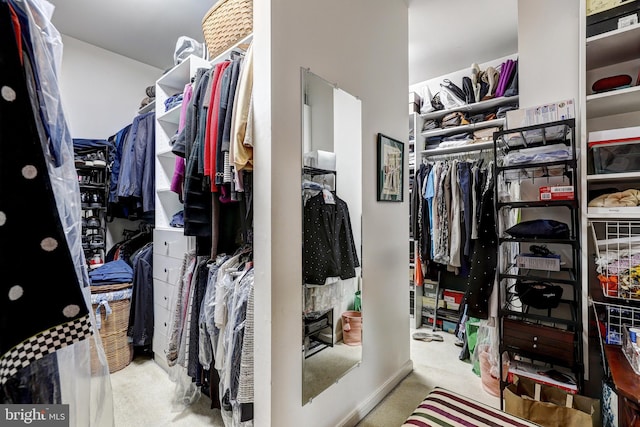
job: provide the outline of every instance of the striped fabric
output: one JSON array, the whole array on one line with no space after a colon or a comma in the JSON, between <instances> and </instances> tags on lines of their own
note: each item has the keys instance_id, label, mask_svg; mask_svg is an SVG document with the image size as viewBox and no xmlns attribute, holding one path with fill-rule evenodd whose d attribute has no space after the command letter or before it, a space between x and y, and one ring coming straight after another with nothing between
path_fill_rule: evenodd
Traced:
<instances>
[{"instance_id":1,"label":"striped fabric","mask_svg":"<svg viewBox=\"0 0 640 427\"><path fill-rule=\"evenodd\" d=\"M524 420L488 406L474 401L442 388L435 388L423 401L409 418L405 422L402 427L419 427L436 426L459 427L505 427L509 426L524 427L538 426L537 424Z\"/></svg>"}]
</instances>

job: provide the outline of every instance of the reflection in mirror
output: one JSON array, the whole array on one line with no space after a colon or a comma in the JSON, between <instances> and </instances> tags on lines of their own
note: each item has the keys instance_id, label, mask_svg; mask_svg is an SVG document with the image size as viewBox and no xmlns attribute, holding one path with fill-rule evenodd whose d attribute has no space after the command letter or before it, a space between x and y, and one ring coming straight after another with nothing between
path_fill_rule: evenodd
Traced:
<instances>
[{"instance_id":1,"label":"reflection in mirror","mask_svg":"<svg viewBox=\"0 0 640 427\"><path fill-rule=\"evenodd\" d=\"M362 159L361 100L303 68L302 73L303 112L302 159L303 260L302 343L303 370L302 401L306 403L333 384L361 361L362 349L361 268Z\"/></svg>"}]
</instances>

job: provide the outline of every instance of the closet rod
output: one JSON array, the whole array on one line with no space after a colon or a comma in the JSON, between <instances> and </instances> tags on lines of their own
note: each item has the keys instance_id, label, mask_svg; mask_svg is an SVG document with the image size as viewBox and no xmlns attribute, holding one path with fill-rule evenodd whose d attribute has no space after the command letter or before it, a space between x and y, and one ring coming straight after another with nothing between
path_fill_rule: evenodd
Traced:
<instances>
[{"instance_id":1,"label":"closet rod","mask_svg":"<svg viewBox=\"0 0 640 427\"><path fill-rule=\"evenodd\" d=\"M423 150L419 153L425 156L436 156L452 154L473 152L482 151L486 150L493 149L494 145L494 141L490 141L486 142L478 143L451 147Z\"/></svg>"}]
</instances>

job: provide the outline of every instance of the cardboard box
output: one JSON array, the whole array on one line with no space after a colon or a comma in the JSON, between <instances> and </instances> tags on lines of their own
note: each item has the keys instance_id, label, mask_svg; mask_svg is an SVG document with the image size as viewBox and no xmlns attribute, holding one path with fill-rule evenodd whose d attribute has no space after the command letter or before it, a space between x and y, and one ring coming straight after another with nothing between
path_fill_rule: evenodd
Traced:
<instances>
[{"instance_id":1,"label":"cardboard box","mask_svg":"<svg viewBox=\"0 0 640 427\"><path fill-rule=\"evenodd\" d=\"M548 104L522 109L507 111L506 117L507 121L507 129L511 129L534 125L575 118L575 103L573 99L570 100L564 100Z\"/></svg>"},{"instance_id":2,"label":"cardboard box","mask_svg":"<svg viewBox=\"0 0 640 427\"><path fill-rule=\"evenodd\" d=\"M539 187L539 200L542 201L565 200L574 200L574 186L562 186L545 186Z\"/></svg>"}]
</instances>

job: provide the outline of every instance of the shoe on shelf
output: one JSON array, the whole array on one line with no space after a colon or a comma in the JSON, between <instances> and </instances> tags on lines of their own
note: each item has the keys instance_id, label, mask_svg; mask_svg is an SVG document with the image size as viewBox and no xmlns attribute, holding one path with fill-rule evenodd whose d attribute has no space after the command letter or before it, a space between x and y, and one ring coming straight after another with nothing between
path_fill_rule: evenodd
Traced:
<instances>
[{"instance_id":1,"label":"shoe on shelf","mask_svg":"<svg viewBox=\"0 0 640 427\"><path fill-rule=\"evenodd\" d=\"M104 262L102 257L100 253L94 253L88 261L90 269L94 269L104 265Z\"/></svg>"},{"instance_id":2,"label":"shoe on shelf","mask_svg":"<svg viewBox=\"0 0 640 427\"><path fill-rule=\"evenodd\" d=\"M91 216L87 218L82 220L86 220L86 228L93 229L97 229L101 228L101 223L100 219L94 216Z\"/></svg>"},{"instance_id":3,"label":"shoe on shelf","mask_svg":"<svg viewBox=\"0 0 640 427\"><path fill-rule=\"evenodd\" d=\"M98 234L93 234L89 236L90 240L89 245L91 249L104 249L105 245L102 235Z\"/></svg>"},{"instance_id":4,"label":"shoe on shelf","mask_svg":"<svg viewBox=\"0 0 640 427\"><path fill-rule=\"evenodd\" d=\"M89 250L89 240L88 236L84 235L82 237L82 246L84 251Z\"/></svg>"},{"instance_id":5,"label":"shoe on shelf","mask_svg":"<svg viewBox=\"0 0 640 427\"><path fill-rule=\"evenodd\" d=\"M81 195L81 205L84 209L85 208L89 207L90 201L90 194L87 192L82 191L80 197Z\"/></svg>"},{"instance_id":6,"label":"shoe on shelf","mask_svg":"<svg viewBox=\"0 0 640 427\"><path fill-rule=\"evenodd\" d=\"M96 192L90 194L89 199L89 206L94 208L103 206L103 199L102 195Z\"/></svg>"},{"instance_id":7,"label":"shoe on shelf","mask_svg":"<svg viewBox=\"0 0 640 427\"><path fill-rule=\"evenodd\" d=\"M93 160L93 165L99 167L106 167L106 160L102 151L98 151L100 152L93 153L93 157L92 162Z\"/></svg>"}]
</instances>

